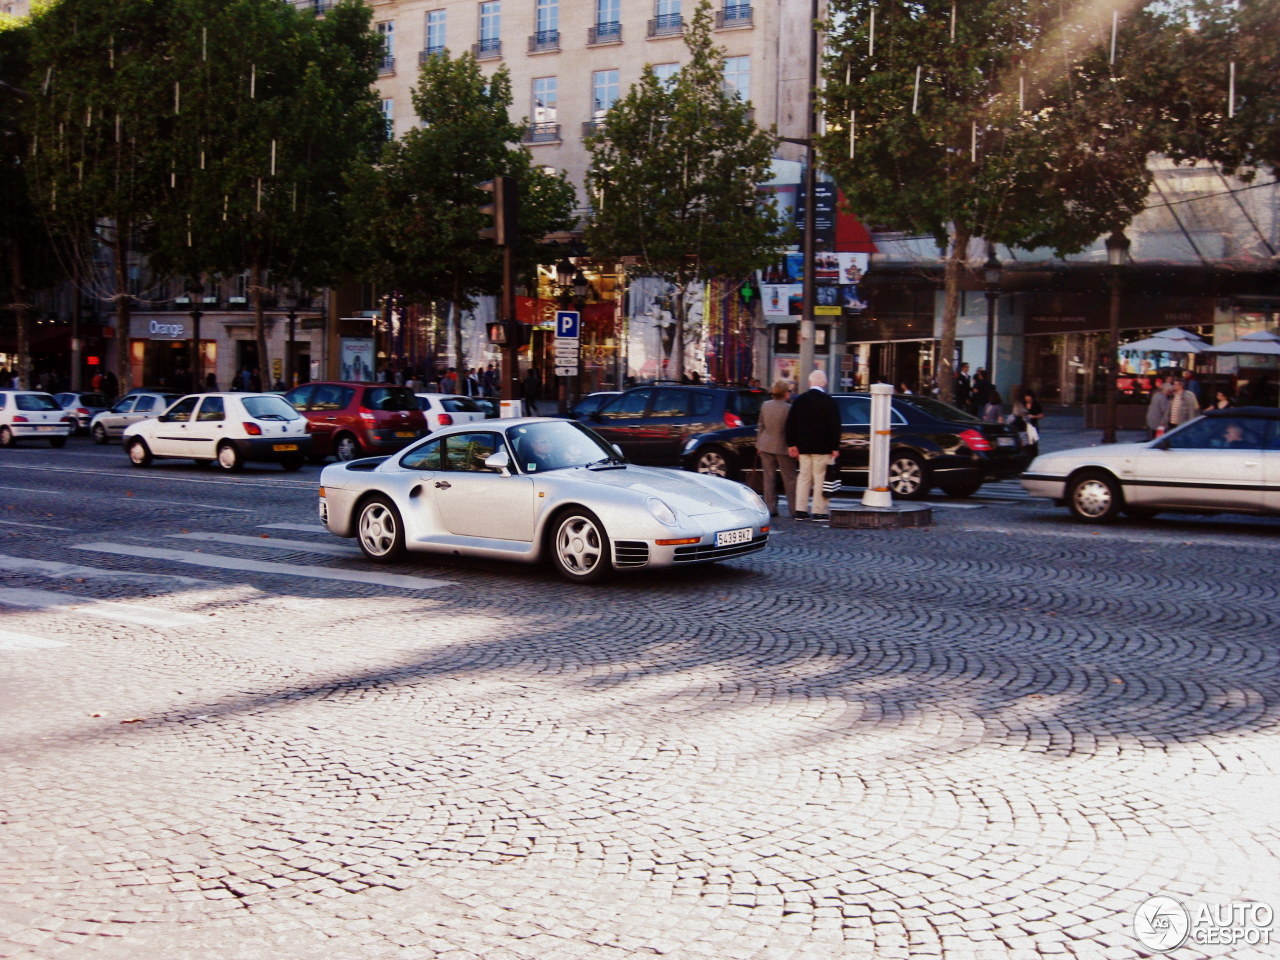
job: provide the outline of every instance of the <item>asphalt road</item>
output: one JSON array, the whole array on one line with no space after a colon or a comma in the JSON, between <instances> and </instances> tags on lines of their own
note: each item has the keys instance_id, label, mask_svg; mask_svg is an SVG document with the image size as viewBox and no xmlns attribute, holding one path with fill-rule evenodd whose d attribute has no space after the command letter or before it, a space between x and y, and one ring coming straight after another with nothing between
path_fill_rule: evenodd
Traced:
<instances>
[{"instance_id":1,"label":"asphalt road","mask_svg":"<svg viewBox=\"0 0 1280 960\"><path fill-rule=\"evenodd\" d=\"M964 503L936 497L933 527L898 531L834 530L782 520L768 551L712 568L622 577L598 588L571 587L541 568L421 559L381 568L318 525L315 468L251 467L237 477L174 462L136 470L119 450L76 438L61 452L33 446L0 453L0 957L529 960L572 958L1122 958L1150 955L1134 935L1134 911L1149 895L1168 894L1189 909L1259 902L1279 910L1280 521L1176 517L1094 530L1005 482ZM1276 957L1277 945L1186 943L1172 957Z\"/></svg>"}]
</instances>

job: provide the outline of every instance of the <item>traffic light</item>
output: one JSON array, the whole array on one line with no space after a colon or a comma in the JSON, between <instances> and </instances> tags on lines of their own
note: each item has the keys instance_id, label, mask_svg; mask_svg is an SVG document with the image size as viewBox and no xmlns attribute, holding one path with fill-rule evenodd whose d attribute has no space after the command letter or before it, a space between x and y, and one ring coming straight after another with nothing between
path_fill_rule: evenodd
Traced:
<instances>
[{"instance_id":1,"label":"traffic light","mask_svg":"<svg viewBox=\"0 0 1280 960\"><path fill-rule=\"evenodd\" d=\"M532 325L516 321L492 321L487 324L488 341L493 345L513 346L518 349L529 345Z\"/></svg>"},{"instance_id":2,"label":"traffic light","mask_svg":"<svg viewBox=\"0 0 1280 960\"><path fill-rule=\"evenodd\" d=\"M505 321L494 321L487 324L487 331L489 343L497 345L506 345L508 341L507 332L507 325Z\"/></svg>"},{"instance_id":3,"label":"traffic light","mask_svg":"<svg viewBox=\"0 0 1280 960\"><path fill-rule=\"evenodd\" d=\"M499 246L515 245L518 229L518 202L516 181L510 176L499 176L490 181L480 184L480 189L492 195L492 202L484 205L480 208L482 213L492 218L492 225L481 230L479 235L481 239L491 239Z\"/></svg>"}]
</instances>

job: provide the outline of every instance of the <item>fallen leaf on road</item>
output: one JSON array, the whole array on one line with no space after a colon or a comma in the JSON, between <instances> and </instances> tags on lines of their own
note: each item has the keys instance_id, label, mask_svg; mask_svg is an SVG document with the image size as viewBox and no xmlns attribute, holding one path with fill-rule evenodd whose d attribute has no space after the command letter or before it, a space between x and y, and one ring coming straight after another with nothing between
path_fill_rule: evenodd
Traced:
<instances>
[{"instance_id":1,"label":"fallen leaf on road","mask_svg":"<svg viewBox=\"0 0 1280 960\"><path fill-rule=\"evenodd\" d=\"M127 724L140 723L145 722L145 718L132 718L128 719L122 720L119 722L122 724Z\"/></svg>"}]
</instances>

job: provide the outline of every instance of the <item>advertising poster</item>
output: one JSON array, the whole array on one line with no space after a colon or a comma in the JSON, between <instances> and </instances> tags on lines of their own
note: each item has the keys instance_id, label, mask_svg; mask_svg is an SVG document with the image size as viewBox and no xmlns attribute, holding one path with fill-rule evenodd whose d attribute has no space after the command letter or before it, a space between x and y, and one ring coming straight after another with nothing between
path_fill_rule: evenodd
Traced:
<instances>
[{"instance_id":1,"label":"advertising poster","mask_svg":"<svg viewBox=\"0 0 1280 960\"><path fill-rule=\"evenodd\" d=\"M373 338L341 338L341 379L345 381L372 381L374 377L373 356Z\"/></svg>"}]
</instances>

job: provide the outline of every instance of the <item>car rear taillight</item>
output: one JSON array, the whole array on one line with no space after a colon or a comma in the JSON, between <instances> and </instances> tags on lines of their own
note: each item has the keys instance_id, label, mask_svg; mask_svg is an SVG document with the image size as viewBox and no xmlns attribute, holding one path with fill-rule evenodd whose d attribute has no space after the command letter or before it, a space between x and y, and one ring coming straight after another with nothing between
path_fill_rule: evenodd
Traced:
<instances>
[{"instance_id":1,"label":"car rear taillight","mask_svg":"<svg viewBox=\"0 0 1280 960\"><path fill-rule=\"evenodd\" d=\"M962 431L959 435L960 439L972 450L976 452L981 452L990 451L992 447L990 440L983 434L979 431L973 428Z\"/></svg>"},{"instance_id":2,"label":"car rear taillight","mask_svg":"<svg viewBox=\"0 0 1280 960\"><path fill-rule=\"evenodd\" d=\"M312 424L310 420L304 420L304 433L309 434L313 432Z\"/></svg>"},{"instance_id":3,"label":"car rear taillight","mask_svg":"<svg viewBox=\"0 0 1280 960\"><path fill-rule=\"evenodd\" d=\"M453 424L453 419L450 413L440 413L438 416L440 426L448 426Z\"/></svg>"},{"instance_id":4,"label":"car rear taillight","mask_svg":"<svg viewBox=\"0 0 1280 960\"><path fill-rule=\"evenodd\" d=\"M359 419L367 426L371 427L377 424L377 418L374 412L364 407L360 407L358 410Z\"/></svg>"},{"instance_id":5,"label":"car rear taillight","mask_svg":"<svg viewBox=\"0 0 1280 960\"><path fill-rule=\"evenodd\" d=\"M726 427L739 427L743 426L743 420L736 414L730 411L725 411L723 417L723 421Z\"/></svg>"},{"instance_id":6,"label":"car rear taillight","mask_svg":"<svg viewBox=\"0 0 1280 960\"><path fill-rule=\"evenodd\" d=\"M244 422L243 425L247 435L252 436L262 436L262 429L256 422Z\"/></svg>"},{"instance_id":7,"label":"car rear taillight","mask_svg":"<svg viewBox=\"0 0 1280 960\"><path fill-rule=\"evenodd\" d=\"M30 421L24 416L20 415L16 415L12 418L12 422L17 423L26 423Z\"/></svg>"},{"instance_id":8,"label":"car rear taillight","mask_svg":"<svg viewBox=\"0 0 1280 960\"><path fill-rule=\"evenodd\" d=\"M90 412L87 408L81 407L76 409L76 413L83 416L88 416Z\"/></svg>"}]
</instances>

